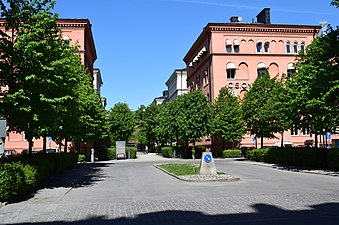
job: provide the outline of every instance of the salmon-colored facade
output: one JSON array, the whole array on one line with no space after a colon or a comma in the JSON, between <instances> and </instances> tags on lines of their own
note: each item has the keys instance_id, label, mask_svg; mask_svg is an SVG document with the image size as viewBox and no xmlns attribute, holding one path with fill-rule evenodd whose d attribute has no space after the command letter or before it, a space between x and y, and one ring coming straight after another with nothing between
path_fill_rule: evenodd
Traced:
<instances>
[{"instance_id":1,"label":"salmon-colored facade","mask_svg":"<svg viewBox=\"0 0 339 225\"><path fill-rule=\"evenodd\" d=\"M94 62L96 61L97 57L94 41L92 33L90 21L87 19L57 19L57 26L61 27L62 31L62 37L65 41L74 46L77 45L79 48L79 53L81 57L82 62L88 70L93 79L94 67ZM20 153L24 149L28 149L28 143L25 138L25 133L15 133L11 132L13 133L9 133L5 141L5 149L13 149ZM33 150L41 150L43 147L43 139L35 139L34 141ZM47 144L47 148L58 148L58 145L50 139L49 139ZM4 19L0 22L0 29L4 31ZM101 82L98 88L100 88L102 81ZM100 93L100 90L97 91Z\"/></svg>"},{"instance_id":2,"label":"salmon-colored facade","mask_svg":"<svg viewBox=\"0 0 339 225\"><path fill-rule=\"evenodd\" d=\"M241 22L239 17L231 17L231 23L209 23L203 30L184 58L187 68L187 84L189 92L194 90L201 89L212 102L216 99L221 88L225 86L232 90L234 94L242 98L246 92L250 89L257 76L267 70L272 77L295 72L293 64L298 53L305 50L307 46L317 37L321 27L317 26L270 24L270 9L267 8L257 15L258 22L254 23L245 23ZM314 139L307 130L290 130L285 132L284 137L284 141L289 142L294 145L300 146L304 145L305 140ZM253 147L255 144L253 137L249 135L245 135L239 146ZM264 146L278 145L281 136L277 134L278 139L264 139ZM204 145L211 145L210 138L206 138Z\"/></svg>"}]
</instances>

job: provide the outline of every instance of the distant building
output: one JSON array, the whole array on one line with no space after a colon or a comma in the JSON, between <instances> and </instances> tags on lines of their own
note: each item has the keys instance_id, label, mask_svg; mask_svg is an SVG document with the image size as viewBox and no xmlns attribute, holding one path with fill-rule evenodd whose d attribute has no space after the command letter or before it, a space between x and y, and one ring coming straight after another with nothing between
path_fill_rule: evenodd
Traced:
<instances>
[{"instance_id":1,"label":"distant building","mask_svg":"<svg viewBox=\"0 0 339 225\"><path fill-rule=\"evenodd\" d=\"M271 24L269 8L265 8L257 15L257 22L247 23L241 21L241 17L235 16L231 18L229 23L208 23L183 59L186 64L187 74L187 83L189 93L200 88L212 103L218 96L220 89L225 86L232 90L234 94L242 98L251 87L256 78L265 72L268 71L271 76L281 76L283 73L289 75L295 71L293 64L297 55L301 51L305 51L306 48L318 35L321 26L275 24ZM284 133L284 140L292 143L295 145L303 145L305 140L310 139L310 130L306 128L302 129L298 129L294 128ZM241 146L254 146L254 138L246 134L241 142ZM279 139L264 139L264 145L273 145L280 141ZM210 138L206 138L204 144L211 145Z\"/></svg>"},{"instance_id":2,"label":"distant building","mask_svg":"<svg viewBox=\"0 0 339 225\"><path fill-rule=\"evenodd\" d=\"M164 92L163 90L163 95L154 99L152 103L153 104L159 105L163 104L163 103L168 96L168 92L166 89Z\"/></svg>"},{"instance_id":3,"label":"distant building","mask_svg":"<svg viewBox=\"0 0 339 225\"><path fill-rule=\"evenodd\" d=\"M186 69L176 69L172 74L168 80L166 81L166 85L168 88L168 98L164 101L169 102L173 101L176 97L181 95L185 93L187 93L187 73Z\"/></svg>"}]
</instances>

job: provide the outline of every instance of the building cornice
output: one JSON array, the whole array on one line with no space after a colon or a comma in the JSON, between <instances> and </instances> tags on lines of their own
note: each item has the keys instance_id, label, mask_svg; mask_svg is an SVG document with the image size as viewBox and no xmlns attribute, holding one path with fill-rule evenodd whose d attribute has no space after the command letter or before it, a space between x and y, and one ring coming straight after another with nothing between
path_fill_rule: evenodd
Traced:
<instances>
[{"instance_id":1,"label":"building cornice","mask_svg":"<svg viewBox=\"0 0 339 225\"><path fill-rule=\"evenodd\" d=\"M208 29L212 32L238 32L245 33L243 32L250 33L293 33L297 34L306 33L313 33L318 32L320 28L318 27L312 27L304 29L302 28L276 28L272 27L268 28L264 27L232 27L216 26L212 26Z\"/></svg>"}]
</instances>

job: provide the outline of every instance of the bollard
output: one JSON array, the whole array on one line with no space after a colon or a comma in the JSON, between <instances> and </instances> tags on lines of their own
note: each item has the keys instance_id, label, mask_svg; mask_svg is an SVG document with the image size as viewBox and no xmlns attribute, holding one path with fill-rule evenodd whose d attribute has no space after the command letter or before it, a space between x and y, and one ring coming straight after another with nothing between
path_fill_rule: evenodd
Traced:
<instances>
[{"instance_id":1,"label":"bollard","mask_svg":"<svg viewBox=\"0 0 339 225\"><path fill-rule=\"evenodd\" d=\"M91 162L93 163L95 158L94 157L94 148L91 148Z\"/></svg>"}]
</instances>

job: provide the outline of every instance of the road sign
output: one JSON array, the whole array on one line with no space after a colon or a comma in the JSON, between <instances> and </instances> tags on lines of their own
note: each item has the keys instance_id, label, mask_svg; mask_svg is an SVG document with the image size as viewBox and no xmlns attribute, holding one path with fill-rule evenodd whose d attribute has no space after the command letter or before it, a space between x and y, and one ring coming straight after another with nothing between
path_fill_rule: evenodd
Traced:
<instances>
[{"instance_id":1,"label":"road sign","mask_svg":"<svg viewBox=\"0 0 339 225\"><path fill-rule=\"evenodd\" d=\"M207 163L210 163L212 160L212 156L210 154L206 154L204 157L204 161Z\"/></svg>"},{"instance_id":2,"label":"road sign","mask_svg":"<svg viewBox=\"0 0 339 225\"><path fill-rule=\"evenodd\" d=\"M331 133L330 132L326 132L326 137L327 141L330 141L331 139Z\"/></svg>"}]
</instances>

